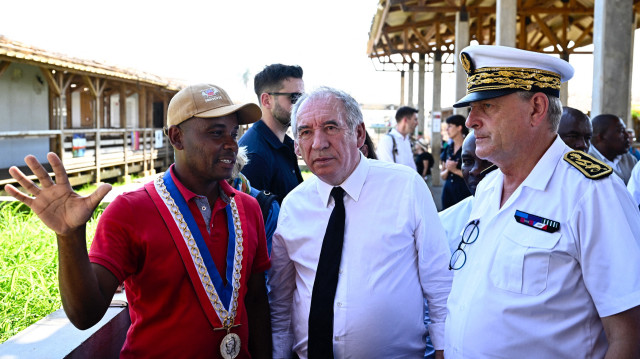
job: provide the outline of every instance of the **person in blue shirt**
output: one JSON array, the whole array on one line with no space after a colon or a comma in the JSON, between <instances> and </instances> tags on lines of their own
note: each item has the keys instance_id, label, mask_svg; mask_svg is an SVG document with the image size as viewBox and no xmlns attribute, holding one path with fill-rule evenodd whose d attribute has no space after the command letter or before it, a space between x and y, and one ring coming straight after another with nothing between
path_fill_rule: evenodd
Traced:
<instances>
[{"instance_id":1,"label":"person in blue shirt","mask_svg":"<svg viewBox=\"0 0 640 359\"><path fill-rule=\"evenodd\" d=\"M244 168L242 172L255 188L273 193L278 196L278 203L303 180L298 164L298 159L294 151L294 142L286 133L290 125L291 107L304 92L303 71L301 67L278 64L273 64L266 67L254 77L254 87L262 112L262 118L251 127L238 141L239 146L246 146L249 162Z\"/></svg>"}]
</instances>

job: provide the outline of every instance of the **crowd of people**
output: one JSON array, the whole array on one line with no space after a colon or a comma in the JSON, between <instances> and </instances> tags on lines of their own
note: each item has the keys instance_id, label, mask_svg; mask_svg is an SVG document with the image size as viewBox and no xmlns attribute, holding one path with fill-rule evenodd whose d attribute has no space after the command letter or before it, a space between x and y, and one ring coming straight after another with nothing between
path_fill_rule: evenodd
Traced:
<instances>
[{"instance_id":1,"label":"crowd of people","mask_svg":"<svg viewBox=\"0 0 640 359\"><path fill-rule=\"evenodd\" d=\"M55 181L33 155L24 160L39 182L34 182L15 166L9 170L23 190L7 184L6 191L30 207L56 235L59 251L59 281L63 307L73 325L84 330L100 321L120 283L124 283L132 322L120 357L266 358L640 358L640 274L634 266L640 261L640 173L623 120L604 113L591 119L580 111L560 105L559 86L573 76L573 68L562 59L507 47L478 45L463 49L460 60L468 76L467 93L453 107L470 107L468 118L454 115L445 120L449 143L442 158L443 211L438 213L428 186L434 160L423 142L410 143L417 124L417 108L399 107L395 127L374 146L366 130L358 102L346 92L326 86L306 92L300 66L268 65L253 80L259 104L235 104L219 85L191 84L177 93L169 103L165 133L174 150L175 162L168 170L138 190L119 195L102 214L89 252L86 247L86 223L111 186L104 184L86 198L73 191L60 158L51 152L47 157L55 175ZM314 175L303 181L297 162L299 156ZM239 125L254 124L239 140Z\"/></svg>"}]
</instances>

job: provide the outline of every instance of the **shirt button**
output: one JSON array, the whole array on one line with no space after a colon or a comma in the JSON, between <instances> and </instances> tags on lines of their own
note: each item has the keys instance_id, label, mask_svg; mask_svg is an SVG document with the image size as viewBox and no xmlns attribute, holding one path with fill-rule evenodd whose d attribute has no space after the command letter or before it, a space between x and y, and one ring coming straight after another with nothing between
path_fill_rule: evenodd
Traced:
<instances>
[{"instance_id":1,"label":"shirt button","mask_svg":"<svg viewBox=\"0 0 640 359\"><path fill-rule=\"evenodd\" d=\"M338 302L337 305L338 307L342 307L344 305L340 302Z\"/></svg>"},{"instance_id":2,"label":"shirt button","mask_svg":"<svg viewBox=\"0 0 640 359\"><path fill-rule=\"evenodd\" d=\"M206 206L203 206L202 209L203 211L206 210Z\"/></svg>"},{"instance_id":3,"label":"shirt button","mask_svg":"<svg viewBox=\"0 0 640 359\"><path fill-rule=\"evenodd\" d=\"M334 337L335 341L340 341L341 337L340 339L340 336L336 336Z\"/></svg>"},{"instance_id":4,"label":"shirt button","mask_svg":"<svg viewBox=\"0 0 640 359\"><path fill-rule=\"evenodd\" d=\"M341 268L339 271L339 274L343 274L343 270Z\"/></svg>"}]
</instances>

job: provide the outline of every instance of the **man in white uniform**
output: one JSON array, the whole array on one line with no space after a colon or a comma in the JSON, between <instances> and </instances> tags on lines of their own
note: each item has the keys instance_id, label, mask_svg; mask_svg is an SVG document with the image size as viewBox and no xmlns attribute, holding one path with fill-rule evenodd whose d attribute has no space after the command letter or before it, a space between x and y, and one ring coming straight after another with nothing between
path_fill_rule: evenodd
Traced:
<instances>
[{"instance_id":1,"label":"man in white uniform","mask_svg":"<svg viewBox=\"0 0 640 359\"><path fill-rule=\"evenodd\" d=\"M365 158L359 151L366 137L362 114L356 101L344 92L328 88L322 88L302 97L292 110L292 126L297 152L315 175L297 187L284 199L273 243L269 283L275 358L289 358L295 352L302 358L314 358L313 346L324 345L329 350L315 358L419 358L425 354L424 297L428 303L432 323L428 329L438 357L442 358L445 312L452 274L447 268L449 252L434 204L424 181L416 171L404 166ZM323 283L330 274L321 269L335 212L344 207L342 250L338 253L334 294L329 299L329 308L320 314L330 321L329 334L321 344L312 334L316 328L312 323L318 283Z\"/></svg>"},{"instance_id":2,"label":"man in white uniform","mask_svg":"<svg viewBox=\"0 0 640 359\"><path fill-rule=\"evenodd\" d=\"M499 169L486 176L477 189L469 224L463 234L459 249L452 256L450 263L455 272L445 328L445 354L447 358L604 358L640 358L640 277L636 266L640 261L640 214L621 180L611 173L611 168L580 151L573 151L555 134L562 110L558 97L561 82L573 76L573 68L564 61L547 55L498 46L472 46L462 50L461 61L468 74L468 94L453 106L471 106L466 126L475 130L477 155L496 164Z\"/></svg>"},{"instance_id":3,"label":"man in white uniform","mask_svg":"<svg viewBox=\"0 0 640 359\"><path fill-rule=\"evenodd\" d=\"M416 170L416 167L413 155L410 137L418 124L418 117L417 119L418 110L408 106L403 106L398 109L395 116L397 123L395 128L391 129L389 133L379 139L377 154L379 160L401 164L408 166Z\"/></svg>"}]
</instances>

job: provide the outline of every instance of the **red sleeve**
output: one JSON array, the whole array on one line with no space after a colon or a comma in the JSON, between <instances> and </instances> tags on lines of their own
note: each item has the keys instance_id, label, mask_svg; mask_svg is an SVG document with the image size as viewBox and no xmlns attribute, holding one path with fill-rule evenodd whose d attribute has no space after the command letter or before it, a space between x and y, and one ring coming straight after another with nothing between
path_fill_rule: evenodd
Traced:
<instances>
[{"instance_id":1,"label":"red sleeve","mask_svg":"<svg viewBox=\"0 0 640 359\"><path fill-rule=\"evenodd\" d=\"M140 228L146 216L140 214L156 208L154 207L147 208L149 204L153 205L147 193L143 189L120 195L111 203L107 207L100 217L89 254L90 261L103 266L113 273L119 281L123 281L129 276L137 272L139 265L138 261L140 252L138 230L132 226L136 225Z\"/></svg>"}]
</instances>

